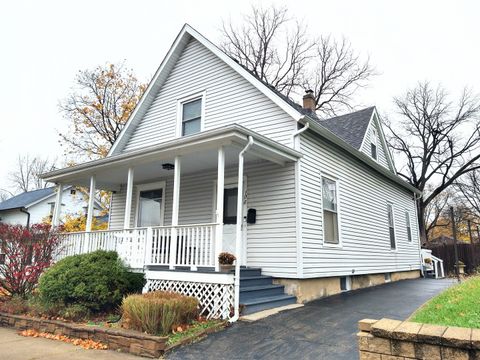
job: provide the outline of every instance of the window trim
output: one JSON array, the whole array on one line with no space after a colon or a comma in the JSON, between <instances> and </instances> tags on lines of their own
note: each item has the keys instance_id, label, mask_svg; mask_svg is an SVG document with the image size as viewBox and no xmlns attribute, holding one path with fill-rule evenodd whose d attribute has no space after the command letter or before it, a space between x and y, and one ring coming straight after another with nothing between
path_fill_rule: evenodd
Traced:
<instances>
[{"instance_id":1,"label":"window trim","mask_svg":"<svg viewBox=\"0 0 480 360\"><path fill-rule=\"evenodd\" d=\"M136 198L135 211L135 219L134 221L135 227L140 227L138 226L139 216L139 204L140 192L142 191L158 189L162 189L162 201L160 211L160 226L164 226L165 206L165 197L166 181L157 181L159 182L154 182L136 185L136 193L135 200Z\"/></svg>"},{"instance_id":2,"label":"window trim","mask_svg":"<svg viewBox=\"0 0 480 360\"><path fill-rule=\"evenodd\" d=\"M388 236L388 240L390 251L394 252L398 251L397 231L397 229L395 221L395 213L394 204L391 202L387 202L387 220ZM390 206L392 210L392 214L393 228L394 238L395 248L391 248L390 229L390 224L388 220L388 215L389 211L388 210L389 206Z\"/></svg>"},{"instance_id":3,"label":"window trim","mask_svg":"<svg viewBox=\"0 0 480 360\"><path fill-rule=\"evenodd\" d=\"M411 216L410 211L406 210L405 211L405 216L407 235L407 242L409 243L413 243L413 233L411 224L412 224L411 220ZM408 223L407 221L408 218Z\"/></svg>"},{"instance_id":4,"label":"window trim","mask_svg":"<svg viewBox=\"0 0 480 360\"><path fill-rule=\"evenodd\" d=\"M330 248L343 248L341 225L341 221L342 217L341 215L340 192L340 180L336 177L321 173L319 177L320 181L321 195L321 202L320 206L321 210L322 228L322 246ZM323 198L323 178L330 180L334 182L336 187L337 205L337 216L338 238L338 244L330 243L325 241L325 227L324 225L325 221L324 217Z\"/></svg>"},{"instance_id":5,"label":"window trim","mask_svg":"<svg viewBox=\"0 0 480 360\"><path fill-rule=\"evenodd\" d=\"M206 90L195 93L181 98L177 98L177 110L176 133L176 137L179 138L185 137L182 134L182 127L183 121L182 117L183 113L183 105L190 102L200 99L202 100L201 109L200 128L200 132L204 131L205 117L205 110ZM195 134L185 135L186 136L190 136Z\"/></svg>"}]
</instances>

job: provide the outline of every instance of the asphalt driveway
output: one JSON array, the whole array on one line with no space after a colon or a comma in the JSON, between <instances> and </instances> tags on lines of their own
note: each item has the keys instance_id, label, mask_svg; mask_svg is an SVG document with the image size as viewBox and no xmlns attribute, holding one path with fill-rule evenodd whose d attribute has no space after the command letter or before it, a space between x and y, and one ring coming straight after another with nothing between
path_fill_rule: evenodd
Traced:
<instances>
[{"instance_id":1,"label":"asphalt driveway","mask_svg":"<svg viewBox=\"0 0 480 360\"><path fill-rule=\"evenodd\" d=\"M397 282L338 295L308 303L304 307L284 312L253 323L238 322L230 328L219 333L209 335L206 339L195 344L182 347L167 355L167 359L303 359L327 360L358 359L356 337L358 320L365 318L379 319L384 317L402 320L406 319L412 312L426 301L452 284L452 280L415 279Z\"/></svg>"}]
</instances>

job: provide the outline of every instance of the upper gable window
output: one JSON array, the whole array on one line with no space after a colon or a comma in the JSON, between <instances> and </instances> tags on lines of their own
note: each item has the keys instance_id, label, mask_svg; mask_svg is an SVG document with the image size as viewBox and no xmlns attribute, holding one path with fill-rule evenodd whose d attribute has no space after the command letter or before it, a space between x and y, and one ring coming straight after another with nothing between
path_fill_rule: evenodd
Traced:
<instances>
[{"instance_id":1,"label":"upper gable window","mask_svg":"<svg viewBox=\"0 0 480 360\"><path fill-rule=\"evenodd\" d=\"M375 128L372 128L371 139L371 157L376 160L377 160L377 133Z\"/></svg>"},{"instance_id":2,"label":"upper gable window","mask_svg":"<svg viewBox=\"0 0 480 360\"><path fill-rule=\"evenodd\" d=\"M204 107L204 103L205 99L204 94L200 94L179 100L179 116L177 132L177 136L186 136L194 134L202 131L203 127Z\"/></svg>"}]
</instances>

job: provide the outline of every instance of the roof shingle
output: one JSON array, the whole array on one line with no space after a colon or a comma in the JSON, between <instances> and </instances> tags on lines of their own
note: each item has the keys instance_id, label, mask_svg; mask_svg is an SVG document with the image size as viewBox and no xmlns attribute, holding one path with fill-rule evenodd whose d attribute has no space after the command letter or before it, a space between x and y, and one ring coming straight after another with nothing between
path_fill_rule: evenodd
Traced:
<instances>
[{"instance_id":1,"label":"roof shingle","mask_svg":"<svg viewBox=\"0 0 480 360\"><path fill-rule=\"evenodd\" d=\"M40 189L23 193L15 196L0 203L0 210L19 209L17 208L27 207L31 204L37 201L54 194L55 187L50 187L48 188Z\"/></svg>"}]
</instances>

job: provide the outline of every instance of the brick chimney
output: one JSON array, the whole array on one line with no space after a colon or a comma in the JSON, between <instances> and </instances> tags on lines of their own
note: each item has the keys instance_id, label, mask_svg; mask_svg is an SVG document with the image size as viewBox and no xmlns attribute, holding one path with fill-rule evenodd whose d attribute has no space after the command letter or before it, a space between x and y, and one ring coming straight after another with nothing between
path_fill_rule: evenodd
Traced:
<instances>
[{"instance_id":1,"label":"brick chimney","mask_svg":"<svg viewBox=\"0 0 480 360\"><path fill-rule=\"evenodd\" d=\"M305 91L305 95L303 97L303 108L309 110L315 113L316 105L314 94L313 91L314 90L308 89Z\"/></svg>"}]
</instances>

